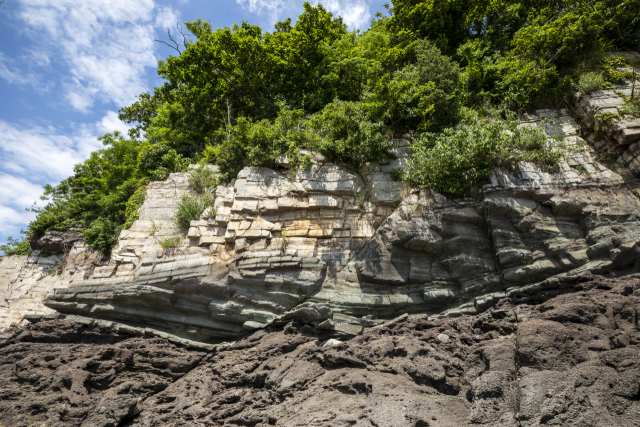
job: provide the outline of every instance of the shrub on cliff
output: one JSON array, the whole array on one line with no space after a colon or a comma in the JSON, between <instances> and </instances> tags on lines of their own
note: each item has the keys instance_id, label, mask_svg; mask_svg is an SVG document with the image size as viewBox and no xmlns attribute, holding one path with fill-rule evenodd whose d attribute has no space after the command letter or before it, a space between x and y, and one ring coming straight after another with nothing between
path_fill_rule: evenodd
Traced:
<instances>
[{"instance_id":1,"label":"shrub on cliff","mask_svg":"<svg viewBox=\"0 0 640 427\"><path fill-rule=\"evenodd\" d=\"M509 169L514 167L520 161L532 162L552 168L557 166L558 162L564 155L560 141L549 139L539 127L522 126L512 113L507 113L506 121L499 117L482 117L473 111L467 110L464 118L457 129L449 128L440 133L423 133L412 146L413 151L404 178L413 185L420 187L431 187L438 191L454 195L464 195L476 184L488 180L494 167Z\"/></svg>"}]
</instances>

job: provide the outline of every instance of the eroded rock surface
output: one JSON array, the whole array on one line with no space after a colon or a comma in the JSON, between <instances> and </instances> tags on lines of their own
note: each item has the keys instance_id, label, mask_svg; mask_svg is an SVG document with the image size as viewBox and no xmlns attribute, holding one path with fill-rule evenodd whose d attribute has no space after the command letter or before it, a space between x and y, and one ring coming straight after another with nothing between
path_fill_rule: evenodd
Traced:
<instances>
[{"instance_id":1,"label":"eroded rock surface","mask_svg":"<svg viewBox=\"0 0 640 427\"><path fill-rule=\"evenodd\" d=\"M376 426L380 427L417 426L637 426L640 413L640 274L596 275L588 272L558 280L533 293L496 300L495 306L480 315L465 315L452 319L427 320L423 315L404 316L379 327L366 328L365 333L352 339L320 327L301 312L298 317L256 332L237 342L205 353L132 331L110 329L91 323L84 325L61 320L41 322L6 334L0 345L0 423L7 426L273 426Z\"/></svg>"},{"instance_id":2,"label":"eroded rock surface","mask_svg":"<svg viewBox=\"0 0 640 427\"><path fill-rule=\"evenodd\" d=\"M0 265L0 287L5 293L0 311L1 327L20 324L24 316L56 312L148 326L191 340L213 343L236 339L251 331L265 326L308 303L329 309L332 314L323 327L356 335L386 319L392 319L404 313L422 313L434 319L483 312L502 297L534 292L547 286L549 279L630 267L638 260L640 202L637 178L619 163L606 163L593 139L592 129L583 127L567 110L540 110L524 119L524 126L542 126L548 134L562 138L570 151L556 173L523 162L513 171L496 170L491 180L466 198L452 199L428 190L410 190L391 178L392 170L405 167L410 148L407 139L396 140L396 158L369 164L356 171L330 162L318 154L306 170L290 170L286 157L279 160L280 170L246 167L233 182L216 188L215 210L209 209L187 229L178 231L172 218L182 197L192 193L186 173L172 174L166 181L150 183L138 219L129 230L123 230L109 262L101 263L77 241L65 256L46 259L37 251L26 261L11 256ZM180 235L183 241L177 248L162 250L161 239ZM595 118L599 103L582 104ZM603 137L602 144L612 144L610 137Z\"/></svg>"}]
</instances>

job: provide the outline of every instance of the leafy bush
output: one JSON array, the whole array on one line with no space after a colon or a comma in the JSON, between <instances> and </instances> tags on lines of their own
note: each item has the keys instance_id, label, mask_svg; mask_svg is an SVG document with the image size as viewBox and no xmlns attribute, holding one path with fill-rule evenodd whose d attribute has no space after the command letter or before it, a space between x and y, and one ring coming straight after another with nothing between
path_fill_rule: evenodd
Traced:
<instances>
[{"instance_id":1,"label":"leafy bush","mask_svg":"<svg viewBox=\"0 0 640 427\"><path fill-rule=\"evenodd\" d=\"M366 162L378 159L384 156L391 156L392 143L381 134L384 128L383 122L374 122L370 120L370 112L366 103L334 100L331 104L327 105L322 112L318 113L311 118L310 123L316 138L310 145L314 148L330 156L333 161L358 166Z\"/></svg>"},{"instance_id":2,"label":"leafy bush","mask_svg":"<svg viewBox=\"0 0 640 427\"><path fill-rule=\"evenodd\" d=\"M215 188L217 184L217 174L210 167L201 165L193 168L189 170L188 175L189 184L191 185L198 194L204 194L208 190Z\"/></svg>"},{"instance_id":3,"label":"leafy bush","mask_svg":"<svg viewBox=\"0 0 640 427\"><path fill-rule=\"evenodd\" d=\"M162 181L168 178L170 173L181 172L185 171L189 164L189 159L177 153L175 149L171 148L168 144L162 143L143 143L138 160L138 166L142 175L156 181Z\"/></svg>"},{"instance_id":4,"label":"leafy bush","mask_svg":"<svg viewBox=\"0 0 640 427\"><path fill-rule=\"evenodd\" d=\"M554 149L543 131L536 127L521 127L513 114L508 114L506 121L496 118L484 118L470 111L466 111L464 119L457 130L449 128L440 133L425 133L412 144L412 152L405 178L410 184L421 187L431 187L438 191L454 195L462 195L469 191L471 187L489 178L494 167L512 168L520 161L532 162L551 167L555 166L563 156L562 145L557 141L558 149Z\"/></svg>"},{"instance_id":5,"label":"leafy bush","mask_svg":"<svg viewBox=\"0 0 640 427\"><path fill-rule=\"evenodd\" d=\"M85 238L85 243L93 249L98 251L106 257L110 257L111 248L117 243L119 235L123 227L122 223L102 217L100 217L92 222L89 227L83 230L82 234Z\"/></svg>"},{"instance_id":6,"label":"leafy bush","mask_svg":"<svg viewBox=\"0 0 640 427\"><path fill-rule=\"evenodd\" d=\"M214 202L213 196L209 194L205 194L202 196L184 196L178 204L178 208L174 215L174 219L177 225L182 228L188 228L191 221L199 219L201 215L207 207L212 207Z\"/></svg>"},{"instance_id":7,"label":"leafy bush","mask_svg":"<svg viewBox=\"0 0 640 427\"><path fill-rule=\"evenodd\" d=\"M294 167L300 165L308 164L308 159L300 154L299 149L310 139L305 125L306 121L302 110L292 110L283 104L279 104L280 111L274 121L265 119L256 121L240 117L235 125L229 128L229 133L220 133L217 137L220 142L217 146L207 148L204 153L204 158L209 162L214 163L220 167L221 179L228 181L236 176L241 169L247 166L262 166L273 167L278 156L282 154L288 155Z\"/></svg>"},{"instance_id":8,"label":"leafy bush","mask_svg":"<svg viewBox=\"0 0 640 427\"><path fill-rule=\"evenodd\" d=\"M415 45L416 62L382 78L374 90L374 94L371 99L384 108L383 119L393 132L401 132L413 130L426 130L454 124L459 118L460 88L460 73L458 65L448 57L442 54L434 44L422 39Z\"/></svg>"},{"instance_id":9,"label":"leafy bush","mask_svg":"<svg viewBox=\"0 0 640 427\"><path fill-rule=\"evenodd\" d=\"M7 243L0 245L0 252L5 256L9 256L13 255L18 256L31 254L31 248L27 239L25 238L19 239L15 239L12 237L7 237Z\"/></svg>"}]
</instances>

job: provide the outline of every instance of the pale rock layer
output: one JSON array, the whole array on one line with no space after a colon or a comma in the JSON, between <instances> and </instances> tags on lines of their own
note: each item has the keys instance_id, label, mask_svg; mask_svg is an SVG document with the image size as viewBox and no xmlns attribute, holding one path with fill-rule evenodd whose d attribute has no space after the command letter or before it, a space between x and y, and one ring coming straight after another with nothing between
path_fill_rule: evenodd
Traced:
<instances>
[{"instance_id":1,"label":"pale rock layer","mask_svg":"<svg viewBox=\"0 0 640 427\"><path fill-rule=\"evenodd\" d=\"M421 313L431 318L452 317L484 311L504 296L519 297L554 287L559 280L589 271L603 271L627 268L639 260L640 210L635 152L636 123L623 117L598 134L580 125L567 111L539 110L523 122L523 126L542 126L549 135L562 138L570 153L557 172L546 171L533 164L521 163L512 171L495 170L490 182L463 198L452 199L428 190L409 189L391 178L392 170L406 167L410 151L408 139L396 140L395 159L365 165L357 171L328 162L322 155L315 156L309 169L293 171L285 157L278 159L278 170L255 167L244 168L232 183L216 187L215 211L209 209L187 230L177 230L172 218L182 197L192 193L186 173L172 174L166 181L150 183L138 221L122 233L109 261L102 263L76 241L67 255L46 257L36 250L31 257L6 257L0 265L1 328L19 324L24 317L61 313L148 326L193 340L209 342L233 339L259 328L297 316L347 336L358 335L404 313ZM603 91L579 98L578 107L588 126L602 130L602 108L620 108L619 94ZM178 248L162 250L160 242L171 235L183 238ZM619 153L616 163L606 163L605 151Z\"/></svg>"}]
</instances>

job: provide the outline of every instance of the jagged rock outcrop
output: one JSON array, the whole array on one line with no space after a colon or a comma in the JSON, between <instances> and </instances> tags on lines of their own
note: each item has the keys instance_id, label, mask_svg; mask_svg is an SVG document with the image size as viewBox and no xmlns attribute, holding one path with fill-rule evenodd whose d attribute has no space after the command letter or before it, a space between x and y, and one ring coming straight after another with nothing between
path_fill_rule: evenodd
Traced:
<instances>
[{"instance_id":1,"label":"jagged rock outcrop","mask_svg":"<svg viewBox=\"0 0 640 427\"><path fill-rule=\"evenodd\" d=\"M408 139L396 140L396 158L365 165L357 171L331 162L315 153L310 168L293 171L285 155L277 160L278 169L247 167L231 183L216 187L215 209L208 209L184 231L176 228L173 216L182 197L192 193L186 173L172 174L166 181L150 183L138 220L122 233L109 261L84 246L77 233L51 233L36 241L30 257L4 257L0 263L0 330L17 325L0 333L0 425L147 427L164 426L446 426L639 426L640 412L640 171L638 122L624 115L623 97L632 87L625 85L577 97L577 112L541 110L523 118L523 126L542 126L548 135L561 137L569 152L557 172L520 162L514 170L495 170L491 179L464 198L453 199L426 189L410 189L391 178L393 169L405 167L411 149ZM165 238L182 240L176 247L163 249Z\"/></svg>"},{"instance_id":2,"label":"jagged rock outcrop","mask_svg":"<svg viewBox=\"0 0 640 427\"><path fill-rule=\"evenodd\" d=\"M521 162L515 170L495 170L491 180L463 198L453 199L428 190L410 189L392 179L392 170L405 167L411 149L408 139L397 139L395 158L368 164L357 170L330 163L326 157L314 154L310 168L292 171L285 155L277 160L278 169L251 167L243 169L232 183L216 187L215 209L209 209L186 230L178 230L172 218L181 199L192 192L186 173L172 174L166 181L150 183L139 217L129 230L123 230L109 262L101 263L77 241L54 277L43 275L47 261L37 250L27 263L9 256L0 267L0 289L6 290L3 306L3 326L20 323L21 315L61 313L151 328L190 340L211 343L236 339L314 303L317 310L329 310L324 327L354 335L404 313L423 313L432 319L484 312L501 298L531 294L586 271L601 272L627 268L638 261L640 229L639 181L624 163L620 145L633 139L595 132L590 126L602 127L602 107L621 103L618 93L596 92L578 98L579 117L568 110L539 110L523 119L523 126L539 126L563 140L569 153L556 172L545 171L533 164ZM162 240L176 235L183 239L177 248L162 249ZM36 302L27 311L21 307L24 297ZM616 125L636 129L622 115ZM603 152L620 154L615 164ZM575 120L584 117L587 128Z\"/></svg>"},{"instance_id":3,"label":"jagged rock outcrop","mask_svg":"<svg viewBox=\"0 0 640 427\"><path fill-rule=\"evenodd\" d=\"M73 229L73 228L66 231L49 231L43 236L38 238L34 237L28 237L30 247L34 250L46 252L54 254L67 254L75 247L82 244L84 242L84 238L78 229Z\"/></svg>"},{"instance_id":4,"label":"jagged rock outcrop","mask_svg":"<svg viewBox=\"0 0 640 427\"><path fill-rule=\"evenodd\" d=\"M640 274L624 272L600 276L586 272L559 280L553 290L540 290L526 297L502 298L484 314L429 321L424 315L408 315L371 329L347 342L334 331L314 326L313 318L289 320L256 332L231 345L222 345L211 351L170 342L136 329L106 326L105 321L71 322L67 320L44 321L5 334L0 342L0 424L7 426L128 426L132 427L199 426L376 426L380 427L469 426L531 427L556 425L582 427L637 426L640 412Z\"/></svg>"},{"instance_id":5,"label":"jagged rock outcrop","mask_svg":"<svg viewBox=\"0 0 640 427\"><path fill-rule=\"evenodd\" d=\"M122 234L108 266L95 268L90 278L77 280L47 298L45 305L64 313L151 325L190 339L209 341L231 339L268 324L305 301L331 308L334 318L333 327L357 335L380 319L389 319L404 313L423 313L436 317L482 312L505 295L526 293L546 286L546 278L622 268L634 263L640 234L637 181L615 165L612 170L599 161L596 151L581 139L582 128L566 111L540 110L523 125L544 126L548 134L562 136L572 152L557 173L548 173L531 164L521 163L516 171L496 171L492 180L472 196L454 200L426 190L410 191L391 179L390 171L405 164L408 154L407 140L399 140L397 158L384 164L371 164L355 172L317 158L309 169L294 171L252 167L244 169L233 183L216 188L215 213L210 211L192 223L180 248L161 250L158 240L177 233L171 217L182 196L190 192L186 174L174 174L166 181L151 184L138 221Z\"/></svg>"}]
</instances>

